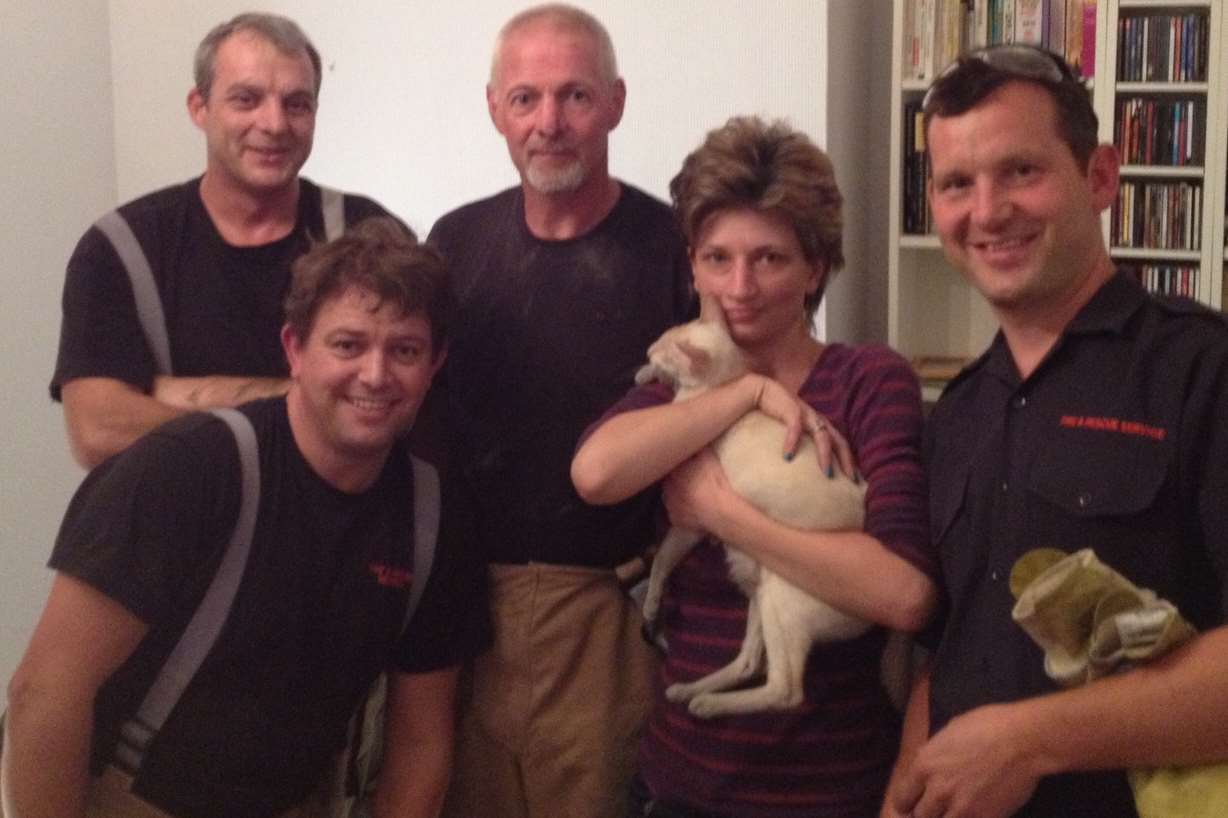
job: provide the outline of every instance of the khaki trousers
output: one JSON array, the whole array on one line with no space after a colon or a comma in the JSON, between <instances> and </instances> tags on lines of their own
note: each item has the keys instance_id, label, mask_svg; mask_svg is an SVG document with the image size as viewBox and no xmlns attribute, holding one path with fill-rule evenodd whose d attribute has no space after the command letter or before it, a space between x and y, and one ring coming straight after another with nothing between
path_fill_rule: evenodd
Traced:
<instances>
[{"instance_id":1,"label":"khaki trousers","mask_svg":"<svg viewBox=\"0 0 1228 818\"><path fill-rule=\"evenodd\" d=\"M641 616L609 570L533 564L526 566L495 565L490 568L494 644L490 651L475 660L472 669L472 698L463 710L452 783L444 810L445 818L622 818L641 728L649 707L657 657L641 636Z\"/></svg>"}]
</instances>

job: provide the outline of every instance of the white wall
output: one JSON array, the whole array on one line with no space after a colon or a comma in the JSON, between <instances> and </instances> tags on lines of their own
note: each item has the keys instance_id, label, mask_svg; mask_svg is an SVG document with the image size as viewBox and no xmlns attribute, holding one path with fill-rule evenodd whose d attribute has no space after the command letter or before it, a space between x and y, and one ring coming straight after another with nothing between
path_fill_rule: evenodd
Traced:
<instances>
[{"instance_id":1,"label":"white wall","mask_svg":"<svg viewBox=\"0 0 1228 818\"><path fill-rule=\"evenodd\" d=\"M369 0L343 7L332 0L271 0L266 7L297 19L322 53L325 69L315 150L304 172L320 181L373 195L417 229L425 230L446 210L516 182L502 141L489 122L483 97L493 37L502 22L529 3L524 0L459 0L407 3L402 0ZM786 117L818 139L824 132L825 65L821 61L826 2L811 0L672 0L579 0L609 27L629 90L626 116L614 135L611 153L613 173L662 197L684 154L699 143L705 131L742 112ZM205 0L165 13L163 0L110 0L116 122L116 157L119 195L125 198L201 171L204 144L183 112L193 47L210 25L250 6L246 0Z\"/></svg>"},{"instance_id":2,"label":"white wall","mask_svg":"<svg viewBox=\"0 0 1228 818\"><path fill-rule=\"evenodd\" d=\"M45 596L50 574L43 568L69 495L83 475L68 455L59 407L50 401L47 390L58 341L60 294L64 265L79 234L115 200L107 5L105 0L4 0L0 32L0 120L3 124L3 158L0 164L0 276L3 283L0 317L5 339L0 378L0 427L4 439L0 449L0 661L0 685L11 675Z\"/></svg>"}]
</instances>

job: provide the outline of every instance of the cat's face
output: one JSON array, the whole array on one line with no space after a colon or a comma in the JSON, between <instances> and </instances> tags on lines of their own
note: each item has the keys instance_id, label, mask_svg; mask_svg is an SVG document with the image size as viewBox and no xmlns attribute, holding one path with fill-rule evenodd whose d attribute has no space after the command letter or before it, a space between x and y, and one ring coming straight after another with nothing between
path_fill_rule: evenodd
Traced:
<instances>
[{"instance_id":1,"label":"cat's face","mask_svg":"<svg viewBox=\"0 0 1228 818\"><path fill-rule=\"evenodd\" d=\"M655 379L667 381L680 390L716 386L736 378L746 371L746 365L741 352L733 341L724 325L717 321L701 319L668 329L648 350L649 363L637 372L636 381L640 383Z\"/></svg>"}]
</instances>

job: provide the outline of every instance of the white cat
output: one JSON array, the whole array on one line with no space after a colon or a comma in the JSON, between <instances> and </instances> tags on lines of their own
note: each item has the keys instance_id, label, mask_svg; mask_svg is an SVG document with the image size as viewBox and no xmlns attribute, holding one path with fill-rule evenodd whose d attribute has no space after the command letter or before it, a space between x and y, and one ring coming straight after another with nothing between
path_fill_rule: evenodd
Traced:
<instances>
[{"instance_id":1,"label":"white cat","mask_svg":"<svg viewBox=\"0 0 1228 818\"><path fill-rule=\"evenodd\" d=\"M812 643L853 638L869 629L869 623L839 611L768 570L738 550L726 546L731 578L749 598L746 634L740 652L729 665L692 683L671 685L665 693L671 701L687 701L691 712L701 717L796 707L803 701L803 672ZM806 435L790 461L783 459L784 424L756 409L741 418L711 444L733 488L759 510L793 527L812 530L860 530L864 522L865 486L839 472L830 478L819 468L812 441ZM732 340L718 306L705 302L699 320L669 329L649 349L649 362L636 375L637 383L660 378L676 385L676 402L736 378L747 370L742 354ZM702 537L704 533L675 527L668 532L653 560L643 617L651 626L656 618L667 576ZM765 655L767 663L766 681L761 687L728 691L762 672Z\"/></svg>"}]
</instances>

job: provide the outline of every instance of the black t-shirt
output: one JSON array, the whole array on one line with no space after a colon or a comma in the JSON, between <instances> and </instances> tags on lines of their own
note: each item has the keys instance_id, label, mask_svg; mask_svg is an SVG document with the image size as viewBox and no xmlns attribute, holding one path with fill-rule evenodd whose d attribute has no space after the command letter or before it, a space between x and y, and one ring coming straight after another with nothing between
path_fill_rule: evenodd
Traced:
<instances>
[{"instance_id":1,"label":"black t-shirt","mask_svg":"<svg viewBox=\"0 0 1228 818\"><path fill-rule=\"evenodd\" d=\"M571 241L545 241L533 237L526 226L521 189L513 188L445 215L429 235L448 260L459 308L449 341L449 353L432 407L448 425L449 456L469 483L475 499L478 533L490 561L512 563L537 562L612 567L640 551L654 537L653 495L650 491L617 506L591 507L579 499L569 478L570 461L581 432L628 390L650 344L667 328L688 319L691 313L690 272L683 241L667 206L625 183L619 201L609 215L588 233Z\"/></svg>"},{"instance_id":2,"label":"black t-shirt","mask_svg":"<svg viewBox=\"0 0 1228 818\"><path fill-rule=\"evenodd\" d=\"M938 643L931 683L930 727L935 732L960 713L993 702L1012 701L1057 689L1043 669L1043 653L1011 618L1010 571L1016 559L1031 548L1050 547L1070 552L1086 547L1134 583L1169 600L1200 630L1215 627L1228 620L1228 423L1228 327L1221 316L1188 301L1163 301L1147 296L1128 275L1118 274L1082 309L1035 372L1022 382L1003 338L947 388L927 423L925 454L929 476L932 532L940 555L944 611L930 634ZM1056 776L1044 779L1021 817L1078 816L1113 818L1135 815L1130 791L1120 771Z\"/></svg>"},{"instance_id":3,"label":"black t-shirt","mask_svg":"<svg viewBox=\"0 0 1228 818\"><path fill-rule=\"evenodd\" d=\"M165 314L174 374L185 376L225 375L283 377L288 373L279 333L284 320L282 302L290 280L290 265L325 234L318 186L302 178L295 230L276 242L252 247L236 247L225 243L208 214L199 195L199 178L140 197L119 208L149 261ZM62 384L79 377L106 377L120 379L148 392L158 368L139 323L130 280L108 238L93 226L82 236L68 264L62 302L63 314L58 358L50 389L52 398L59 401ZM347 225L373 215L387 215L384 209L370 199L346 194L343 206Z\"/></svg>"},{"instance_id":4,"label":"black t-shirt","mask_svg":"<svg viewBox=\"0 0 1228 818\"><path fill-rule=\"evenodd\" d=\"M438 552L421 603L403 637L399 637L412 574L412 471L402 446L395 448L377 482L359 495L338 491L315 474L295 446L283 398L243 406L256 429L260 453L261 501L249 560L229 617L215 645L147 753L134 790L153 803L184 817L271 815L301 800L313 787L334 751L343 744L346 721L380 669L423 672L457 665L483 645L488 636L483 573L466 544L465 519L444 499ZM104 685L97 700L94 752L95 770L111 758L120 724L135 710L211 581L237 518L239 500L238 451L228 427L208 415L190 415L159 428L90 473L72 501L50 560L50 567L82 580L126 607L151 627L138 649Z\"/></svg>"}]
</instances>

